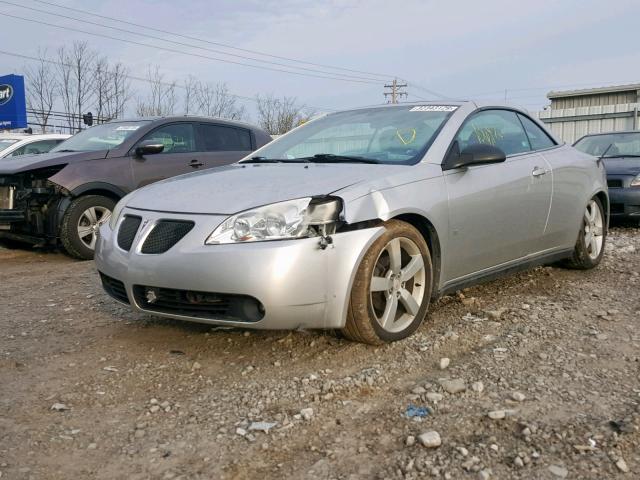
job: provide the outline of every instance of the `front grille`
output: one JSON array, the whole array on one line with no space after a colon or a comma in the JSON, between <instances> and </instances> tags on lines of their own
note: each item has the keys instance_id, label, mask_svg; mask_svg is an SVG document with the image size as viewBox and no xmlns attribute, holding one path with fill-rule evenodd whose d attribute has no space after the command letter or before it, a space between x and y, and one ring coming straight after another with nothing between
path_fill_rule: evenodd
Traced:
<instances>
[{"instance_id":1,"label":"front grille","mask_svg":"<svg viewBox=\"0 0 640 480\"><path fill-rule=\"evenodd\" d=\"M193 221L171 220L160 220L154 227L145 240L141 250L142 254L160 254L166 252L187 234L195 225Z\"/></svg>"},{"instance_id":2,"label":"front grille","mask_svg":"<svg viewBox=\"0 0 640 480\"><path fill-rule=\"evenodd\" d=\"M124 284L120 281L106 275L99 271L104 290L112 297L120 301L128 304L129 301Z\"/></svg>"},{"instance_id":3,"label":"front grille","mask_svg":"<svg viewBox=\"0 0 640 480\"><path fill-rule=\"evenodd\" d=\"M226 320L244 322L256 322L264 317L264 308L260 302L251 296L173 289L134 285L133 290L136 303L143 309L159 313L172 314L204 319Z\"/></svg>"},{"instance_id":4,"label":"front grille","mask_svg":"<svg viewBox=\"0 0 640 480\"><path fill-rule=\"evenodd\" d=\"M3 187L0 187L0 209L14 209L14 195L15 187L11 186L7 186Z\"/></svg>"},{"instance_id":5,"label":"front grille","mask_svg":"<svg viewBox=\"0 0 640 480\"><path fill-rule=\"evenodd\" d=\"M139 227L142 220L139 216L126 215L119 228L117 239L119 247L126 251L129 251L132 245Z\"/></svg>"},{"instance_id":6,"label":"front grille","mask_svg":"<svg viewBox=\"0 0 640 480\"><path fill-rule=\"evenodd\" d=\"M608 179L607 182L609 188L622 188L623 186L623 181L620 179Z\"/></svg>"}]
</instances>

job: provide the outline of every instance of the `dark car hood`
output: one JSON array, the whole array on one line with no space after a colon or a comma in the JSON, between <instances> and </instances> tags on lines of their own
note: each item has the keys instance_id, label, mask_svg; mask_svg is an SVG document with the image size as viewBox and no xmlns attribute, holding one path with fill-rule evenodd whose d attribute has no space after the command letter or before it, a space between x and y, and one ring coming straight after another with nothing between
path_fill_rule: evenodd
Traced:
<instances>
[{"instance_id":1,"label":"dark car hood","mask_svg":"<svg viewBox=\"0 0 640 480\"><path fill-rule=\"evenodd\" d=\"M619 158L605 158L603 160L607 174L622 175L635 175L640 174L640 158L636 157L621 157Z\"/></svg>"},{"instance_id":2,"label":"dark car hood","mask_svg":"<svg viewBox=\"0 0 640 480\"><path fill-rule=\"evenodd\" d=\"M109 151L105 150L103 151L79 152L57 152L34 155L27 155L0 159L0 175L7 174L12 174L63 164L75 163L80 161L84 161L105 158Z\"/></svg>"}]
</instances>

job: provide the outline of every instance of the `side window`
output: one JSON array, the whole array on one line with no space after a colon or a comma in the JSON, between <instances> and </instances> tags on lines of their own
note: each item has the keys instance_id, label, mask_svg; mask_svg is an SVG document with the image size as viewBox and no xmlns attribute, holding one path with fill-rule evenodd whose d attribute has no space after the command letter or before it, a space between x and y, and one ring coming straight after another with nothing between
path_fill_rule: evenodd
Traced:
<instances>
[{"instance_id":1,"label":"side window","mask_svg":"<svg viewBox=\"0 0 640 480\"><path fill-rule=\"evenodd\" d=\"M42 140L29 143L19 148L12 153L11 156L16 156L36 154L47 153L54 147L58 144L58 140Z\"/></svg>"},{"instance_id":2,"label":"side window","mask_svg":"<svg viewBox=\"0 0 640 480\"><path fill-rule=\"evenodd\" d=\"M211 152L216 151L252 151L250 131L244 129L219 125L202 123L198 125L199 130L199 134L203 143L205 151Z\"/></svg>"},{"instance_id":3,"label":"side window","mask_svg":"<svg viewBox=\"0 0 640 480\"><path fill-rule=\"evenodd\" d=\"M525 116L518 114L518 116L522 122L530 142L533 150L537 150L549 148L556 145L554 141L536 124L530 119Z\"/></svg>"},{"instance_id":4,"label":"side window","mask_svg":"<svg viewBox=\"0 0 640 480\"><path fill-rule=\"evenodd\" d=\"M462 129L456 137L461 151L467 147L474 144L486 144L495 146L503 150L507 156L519 153L527 152L531 150L529 142L521 123L518 119L515 112L504 110L486 110L475 114L467 121Z\"/></svg>"},{"instance_id":5,"label":"side window","mask_svg":"<svg viewBox=\"0 0 640 480\"><path fill-rule=\"evenodd\" d=\"M164 149L162 154L171 153L186 153L195 151L195 137L193 124L189 123L176 123L163 126L147 134L140 142L149 140L164 144Z\"/></svg>"}]
</instances>

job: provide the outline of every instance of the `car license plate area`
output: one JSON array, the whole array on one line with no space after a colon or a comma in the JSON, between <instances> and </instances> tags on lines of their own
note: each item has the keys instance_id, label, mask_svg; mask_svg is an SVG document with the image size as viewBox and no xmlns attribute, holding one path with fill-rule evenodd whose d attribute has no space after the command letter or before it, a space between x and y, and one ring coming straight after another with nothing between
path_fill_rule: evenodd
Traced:
<instances>
[{"instance_id":1,"label":"car license plate area","mask_svg":"<svg viewBox=\"0 0 640 480\"><path fill-rule=\"evenodd\" d=\"M6 209L10 210L14 208L14 198L15 186L5 186L0 188L0 209Z\"/></svg>"}]
</instances>

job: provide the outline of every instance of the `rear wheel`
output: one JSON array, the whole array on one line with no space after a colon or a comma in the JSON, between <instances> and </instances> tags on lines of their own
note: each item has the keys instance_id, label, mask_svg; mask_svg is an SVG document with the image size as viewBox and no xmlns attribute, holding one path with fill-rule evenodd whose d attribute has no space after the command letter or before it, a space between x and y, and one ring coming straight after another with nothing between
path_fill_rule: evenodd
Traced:
<instances>
[{"instance_id":1,"label":"rear wheel","mask_svg":"<svg viewBox=\"0 0 640 480\"><path fill-rule=\"evenodd\" d=\"M73 200L67 209L64 215L59 236L66 252L72 257L85 260L93 259L99 226L108 222L116 202L108 197L97 195L87 195Z\"/></svg>"},{"instance_id":2,"label":"rear wheel","mask_svg":"<svg viewBox=\"0 0 640 480\"><path fill-rule=\"evenodd\" d=\"M385 223L386 232L369 248L358 269L351 292L346 324L341 333L348 339L371 344L381 344L402 339L410 335L420 326L426 315L430 300L432 284L432 270L431 259L428 247L420 232L406 222L391 220Z\"/></svg>"},{"instance_id":3,"label":"rear wheel","mask_svg":"<svg viewBox=\"0 0 640 480\"><path fill-rule=\"evenodd\" d=\"M604 209L599 198L595 197L588 202L583 215L582 224L572 256L567 260L566 265L571 268L580 269L589 269L593 268L599 264L603 256L606 238L606 223Z\"/></svg>"}]
</instances>

